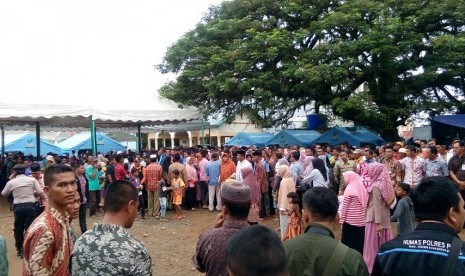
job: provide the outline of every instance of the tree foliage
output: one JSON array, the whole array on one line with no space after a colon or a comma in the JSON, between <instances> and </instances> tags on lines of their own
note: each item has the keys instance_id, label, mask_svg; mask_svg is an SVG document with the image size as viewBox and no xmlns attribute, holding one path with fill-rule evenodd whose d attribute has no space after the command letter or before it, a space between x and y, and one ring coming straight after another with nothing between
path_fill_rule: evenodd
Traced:
<instances>
[{"instance_id":1,"label":"tree foliage","mask_svg":"<svg viewBox=\"0 0 465 276\"><path fill-rule=\"evenodd\" d=\"M391 138L396 127L404 123L411 115L424 111L435 114L447 111L457 111L465 113L465 55L465 1L447 0L430 1L410 0L288 0L284 1L258 0L231 0L211 8L201 23L187 33L168 49L163 62L157 67L164 73L172 72L177 74L176 80L165 85L160 91L162 95L181 104L197 106L205 115L218 114L231 118L241 112L247 111L254 121L266 127L287 122L297 109L314 102L316 107L325 106L332 108L334 113L359 124L367 125ZM360 91L361 86L368 88Z\"/></svg>"}]
</instances>

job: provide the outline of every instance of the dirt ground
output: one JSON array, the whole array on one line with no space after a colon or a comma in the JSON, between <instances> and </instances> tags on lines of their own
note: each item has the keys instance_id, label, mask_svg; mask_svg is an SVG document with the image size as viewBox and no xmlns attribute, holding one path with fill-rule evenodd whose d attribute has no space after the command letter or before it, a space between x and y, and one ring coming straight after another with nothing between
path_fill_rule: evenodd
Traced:
<instances>
[{"instance_id":1,"label":"dirt ground","mask_svg":"<svg viewBox=\"0 0 465 276\"><path fill-rule=\"evenodd\" d=\"M213 226L216 216L219 212L211 212L202 209L195 211L186 211L186 219L182 220L172 220L173 212L168 212L169 222L161 222L153 218L146 220L138 219L129 231L133 234L135 238L143 242L146 246L152 258L154 275L200 275L192 265L191 258L195 251L195 246L199 236L202 231ZM13 214L10 210L4 197L0 197L0 235L4 236L7 242L9 266L9 275L17 276L22 274L22 259L16 256L16 251L14 245L13 225L14 219ZM278 227L277 222L271 216L262 223L274 229ZM97 216L97 218L88 218L87 222L89 230L94 223L101 221L102 216ZM335 222L333 229L337 238L340 239L340 227ZM80 234L78 221L74 221L72 224L77 233ZM460 235L463 240L465 237L465 230ZM393 224L393 229L395 233L395 224Z\"/></svg>"},{"instance_id":2,"label":"dirt ground","mask_svg":"<svg viewBox=\"0 0 465 276\"><path fill-rule=\"evenodd\" d=\"M129 231L137 239L143 242L146 246L152 258L154 275L200 275L193 267L191 260L198 238L202 231L213 226L218 211L210 212L204 208L196 211L186 211L186 219L182 220L172 220L174 212L169 211L167 215L169 222L161 222L153 218L146 220L138 219ZM9 266L9 275L17 276L22 274L22 259L16 256L16 250L14 244L13 225L14 219L13 212L10 212L5 198L0 197L0 235L4 236L7 242ZM275 229L278 227L277 222L270 217L262 223ZM97 218L87 218L87 223L89 230L94 223L101 221L102 216L97 216ZM80 233L78 221L73 221L72 224L79 236Z\"/></svg>"}]
</instances>

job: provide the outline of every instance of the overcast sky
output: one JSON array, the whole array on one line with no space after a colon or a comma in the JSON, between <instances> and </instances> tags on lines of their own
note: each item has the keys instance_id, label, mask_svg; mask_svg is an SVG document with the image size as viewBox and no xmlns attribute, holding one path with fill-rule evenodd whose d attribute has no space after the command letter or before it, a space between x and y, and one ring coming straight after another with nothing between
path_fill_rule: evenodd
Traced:
<instances>
[{"instance_id":1,"label":"overcast sky","mask_svg":"<svg viewBox=\"0 0 465 276\"><path fill-rule=\"evenodd\" d=\"M0 101L16 103L49 103L103 106L106 104L120 107L131 101L146 103L152 101L155 93L167 80L169 76L162 75L152 67L160 63L167 47L172 44L186 32L194 28L210 5L217 4L222 0L28 0L0 0Z\"/></svg>"}]
</instances>

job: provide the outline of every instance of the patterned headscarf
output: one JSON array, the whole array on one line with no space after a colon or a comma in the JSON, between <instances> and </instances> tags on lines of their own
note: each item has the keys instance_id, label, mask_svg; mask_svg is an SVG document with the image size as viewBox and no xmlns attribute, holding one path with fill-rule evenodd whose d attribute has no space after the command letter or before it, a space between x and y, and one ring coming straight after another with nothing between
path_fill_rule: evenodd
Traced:
<instances>
[{"instance_id":1,"label":"patterned headscarf","mask_svg":"<svg viewBox=\"0 0 465 276\"><path fill-rule=\"evenodd\" d=\"M344 179L347 184L347 186L344 192L344 196L355 196L358 198L364 209L367 207L368 198L368 194L367 190L364 186L361 177L356 173L352 171L347 171L343 173L342 174L344 178Z\"/></svg>"},{"instance_id":2,"label":"patterned headscarf","mask_svg":"<svg viewBox=\"0 0 465 276\"><path fill-rule=\"evenodd\" d=\"M378 187L384 200L386 200L390 198L394 191L392 186L390 177L389 172L387 168L384 164L378 162L374 162L367 165L368 176L370 177L370 181L364 184L370 194L374 187Z\"/></svg>"}]
</instances>

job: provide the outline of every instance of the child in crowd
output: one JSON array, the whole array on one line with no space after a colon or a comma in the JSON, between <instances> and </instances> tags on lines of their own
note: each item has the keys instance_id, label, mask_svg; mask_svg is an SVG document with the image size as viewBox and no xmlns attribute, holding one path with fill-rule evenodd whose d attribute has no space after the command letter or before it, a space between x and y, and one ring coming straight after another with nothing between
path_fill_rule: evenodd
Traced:
<instances>
[{"instance_id":1,"label":"child in crowd","mask_svg":"<svg viewBox=\"0 0 465 276\"><path fill-rule=\"evenodd\" d=\"M414 220L415 218L414 210L412 201L408 195L410 191L410 185L403 183L399 183L395 188L395 192L396 196L401 198L398 203L396 208L391 218L391 222L397 221L397 230L399 237L413 231L415 226Z\"/></svg>"},{"instance_id":2,"label":"child in crowd","mask_svg":"<svg viewBox=\"0 0 465 276\"><path fill-rule=\"evenodd\" d=\"M138 176L139 174L139 172L137 168L133 167L131 170L131 174L130 181L139 191L139 209L141 213L142 217L142 219L147 219L145 215L144 200L142 193L143 185L142 185Z\"/></svg>"},{"instance_id":3,"label":"child in crowd","mask_svg":"<svg viewBox=\"0 0 465 276\"><path fill-rule=\"evenodd\" d=\"M179 220L184 218L186 217L182 214L182 210L181 208L183 192L185 185L184 181L180 178L180 174L179 170L175 169L172 171L173 177L171 181L171 188L173 191L173 203L175 206L176 211L176 215L175 219Z\"/></svg>"},{"instance_id":4,"label":"child in crowd","mask_svg":"<svg viewBox=\"0 0 465 276\"><path fill-rule=\"evenodd\" d=\"M166 216L167 200L167 191L172 189L170 188L172 187L167 187L166 178L166 172L163 172L162 175L162 179L161 179L159 184L160 190L159 198L160 206L160 221L166 221L165 214Z\"/></svg>"},{"instance_id":5,"label":"child in crowd","mask_svg":"<svg viewBox=\"0 0 465 276\"><path fill-rule=\"evenodd\" d=\"M295 237L301 234L302 232L301 221L301 217L302 217L299 204L300 204L300 200L299 197L296 192L290 192L287 196L288 201L290 206L291 206L291 210L286 210L287 213L290 217L288 223L287 229L284 237L283 240L287 240Z\"/></svg>"}]
</instances>

